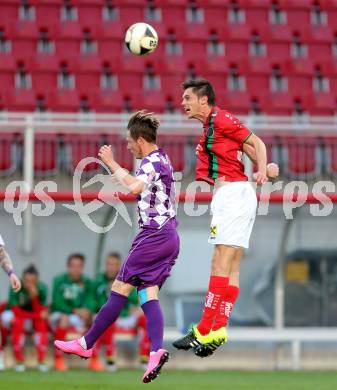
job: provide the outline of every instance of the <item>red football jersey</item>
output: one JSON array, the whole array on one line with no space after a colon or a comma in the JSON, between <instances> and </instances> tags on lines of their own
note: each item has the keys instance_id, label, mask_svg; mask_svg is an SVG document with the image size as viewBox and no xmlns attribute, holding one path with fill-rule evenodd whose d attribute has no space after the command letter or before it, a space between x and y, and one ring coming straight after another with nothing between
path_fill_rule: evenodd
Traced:
<instances>
[{"instance_id":1,"label":"red football jersey","mask_svg":"<svg viewBox=\"0 0 337 390\"><path fill-rule=\"evenodd\" d=\"M243 144L250 136L253 133L246 127L235 117L229 112L218 107L213 107L208 118L204 126L204 131L197 147L196 180L203 180L213 185L216 179L232 182L241 181L247 181L248 179L244 172L244 166L242 162L243 148Z\"/></svg>"}]
</instances>

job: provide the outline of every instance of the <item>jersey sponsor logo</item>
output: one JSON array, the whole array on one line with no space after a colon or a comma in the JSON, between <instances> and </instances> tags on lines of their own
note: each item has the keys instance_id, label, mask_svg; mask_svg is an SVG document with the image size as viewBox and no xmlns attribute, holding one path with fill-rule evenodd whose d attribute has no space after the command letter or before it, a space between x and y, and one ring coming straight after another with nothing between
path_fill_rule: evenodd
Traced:
<instances>
[{"instance_id":1,"label":"jersey sponsor logo","mask_svg":"<svg viewBox=\"0 0 337 390\"><path fill-rule=\"evenodd\" d=\"M243 157L243 152L239 150L237 152L237 157L238 161L242 161Z\"/></svg>"},{"instance_id":2,"label":"jersey sponsor logo","mask_svg":"<svg viewBox=\"0 0 337 390\"><path fill-rule=\"evenodd\" d=\"M225 316L228 317L229 317L233 307L233 304L229 302L226 302L225 311Z\"/></svg>"},{"instance_id":3,"label":"jersey sponsor logo","mask_svg":"<svg viewBox=\"0 0 337 390\"><path fill-rule=\"evenodd\" d=\"M211 239L215 239L217 235L217 225L211 225L210 228L210 237Z\"/></svg>"},{"instance_id":4,"label":"jersey sponsor logo","mask_svg":"<svg viewBox=\"0 0 337 390\"><path fill-rule=\"evenodd\" d=\"M69 300L77 299L83 291L83 287L77 284L73 284L69 285L64 285L63 288L63 295L64 299Z\"/></svg>"},{"instance_id":5,"label":"jersey sponsor logo","mask_svg":"<svg viewBox=\"0 0 337 390\"><path fill-rule=\"evenodd\" d=\"M211 292L209 291L206 299L205 306L205 307L210 308L212 307L213 300L215 295Z\"/></svg>"}]
</instances>

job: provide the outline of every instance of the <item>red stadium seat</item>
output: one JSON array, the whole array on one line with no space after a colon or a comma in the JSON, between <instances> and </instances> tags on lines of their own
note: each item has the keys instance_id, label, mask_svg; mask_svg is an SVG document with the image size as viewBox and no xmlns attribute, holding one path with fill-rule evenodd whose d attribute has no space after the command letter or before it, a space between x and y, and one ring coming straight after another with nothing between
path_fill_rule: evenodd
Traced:
<instances>
[{"instance_id":1,"label":"red stadium seat","mask_svg":"<svg viewBox=\"0 0 337 390\"><path fill-rule=\"evenodd\" d=\"M326 61L326 60L331 58L331 43L313 43L315 42L308 44L308 58L314 63L320 64L322 61Z\"/></svg>"},{"instance_id":2,"label":"red stadium seat","mask_svg":"<svg viewBox=\"0 0 337 390\"><path fill-rule=\"evenodd\" d=\"M309 98L310 111L312 115L335 115L337 108L336 97L334 94L327 92L319 92L321 93L316 93L312 94Z\"/></svg>"},{"instance_id":3,"label":"red stadium seat","mask_svg":"<svg viewBox=\"0 0 337 390\"><path fill-rule=\"evenodd\" d=\"M116 90L103 90L95 95L93 102L93 109L98 112L107 113L121 112L123 108L123 101L122 96L120 90L114 91Z\"/></svg>"},{"instance_id":4,"label":"red stadium seat","mask_svg":"<svg viewBox=\"0 0 337 390\"><path fill-rule=\"evenodd\" d=\"M271 25L270 27L270 31L269 38L270 42L291 42L292 38L292 31L288 25L286 24L282 25L278 24L279 25Z\"/></svg>"},{"instance_id":5,"label":"red stadium seat","mask_svg":"<svg viewBox=\"0 0 337 390\"><path fill-rule=\"evenodd\" d=\"M79 23L75 21L70 21L72 22L63 23L59 23L57 26L57 32L59 39L78 39L78 40L82 39L83 33L82 27Z\"/></svg>"},{"instance_id":6,"label":"red stadium seat","mask_svg":"<svg viewBox=\"0 0 337 390\"><path fill-rule=\"evenodd\" d=\"M0 71L0 83L2 91L9 91L13 90L14 86L14 77L15 77L14 73L8 72ZM7 108L8 98L7 100L5 95L5 98L4 103L6 108Z\"/></svg>"},{"instance_id":7,"label":"red stadium seat","mask_svg":"<svg viewBox=\"0 0 337 390\"><path fill-rule=\"evenodd\" d=\"M60 66L60 60L56 55L49 53L42 53L44 54L39 54L35 55L33 60L29 61L29 65L32 72L36 73L51 72L58 73Z\"/></svg>"},{"instance_id":8,"label":"red stadium seat","mask_svg":"<svg viewBox=\"0 0 337 390\"><path fill-rule=\"evenodd\" d=\"M266 95L263 101L262 107L263 107L265 112L270 115L292 115L294 108L293 100L291 96L290 96L288 92L277 92L273 93L270 93Z\"/></svg>"},{"instance_id":9,"label":"red stadium seat","mask_svg":"<svg viewBox=\"0 0 337 390\"><path fill-rule=\"evenodd\" d=\"M229 63L233 62L234 63L241 62L247 60L248 56L248 42L236 42L229 40L231 41L229 41L225 43L226 51L226 59Z\"/></svg>"},{"instance_id":10,"label":"red stadium seat","mask_svg":"<svg viewBox=\"0 0 337 390\"><path fill-rule=\"evenodd\" d=\"M127 27L123 26L125 25L119 21L115 21L111 22L102 22L100 26L98 26L99 30L98 33L102 40L103 39L117 39L121 44L121 34L122 32L123 36L126 31Z\"/></svg>"},{"instance_id":11,"label":"red stadium seat","mask_svg":"<svg viewBox=\"0 0 337 390\"><path fill-rule=\"evenodd\" d=\"M312 88L312 78L311 76L298 74L299 75L293 76L294 75L288 76L288 86L290 94L294 97L297 98L307 97L308 95L307 91L310 91Z\"/></svg>"},{"instance_id":12,"label":"red stadium seat","mask_svg":"<svg viewBox=\"0 0 337 390\"><path fill-rule=\"evenodd\" d=\"M55 48L56 54L60 59L61 60L65 60L69 61L69 59L74 58L76 58L80 53L80 40L78 39L58 39L56 43Z\"/></svg>"},{"instance_id":13,"label":"red stadium seat","mask_svg":"<svg viewBox=\"0 0 337 390\"><path fill-rule=\"evenodd\" d=\"M246 83L247 91L249 91L251 95L252 96L259 99L259 100L263 99L266 94L266 91L269 91L270 84L269 75L252 74L248 74L246 77Z\"/></svg>"},{"instance_id":14,"label":"red stadium seat","mask_svg":"<svg viewBox=\"0 0 337 390\"><path fill-rule=\"evenodd\" d=\"M78 94L76 90L68 89L64 89L66 90L61 90L55 91L50 94L50 100L52 104L51 110L59 112L65 111L63 112L70 112L79 111L80 101Z\"/></svg>"},{"instance_id":15,"label":"red stadium seat","mask_svg":"<svg viewBox=\"0 0 337 390\"><path fill-rule=\"evenodd\" d=\"M78 7L78 19L81 26L86 27L95 27L101 23L102 21L102 5L98 3L100 2L95 2L83 4L83 1L78 2L82 4Z\"/></svg>"},{"instance_id":16,"label":"red stadium seat","mask_svg":"<svg viewBox=\"0 0 337 390\"><path fill-rule=\"evenodd\" d=\"M34 91L30 89L14 89L10 91L7 91L6 95L7 101L8 106L11 111L18 111L27 112L34 111L36 107L36 96Z\"/></svg>"},{"instance_id":17,"label":"red stadium seat","mask_svg":"<svg viewBox=\"0 0 337 390\"><path fill-rule=\"evenodd\" d=\"M309 179L314 177L320 173L320 166L317 155L318 149L318 141L316 136L307 136L304 138L301 136L282 136L281 139L282 150L285 174L291 178L298 179Z\"/></svg>"},{"instance_id":18,"label":"red stadium seat","mask_svg":"<svg viewBox=\"0 0 337 390\"><path fill-rule=\"evenodd\" d=\"M249 112L251 104L251 99L249 93L245 91L231 91L225 92L221 91L217 91L217 97L219 106L225 106L228 110L233 112L237 114L246 114Z\"/></svg>"},{"instance_id":19,"label":"red stadium seat","mask_svg":"<svg viewBox=\"0 0 337 390\"><path fill-rule=\"evenodd\" d=\"M59 144L57 134L47 134L35 133L34 152L34 173L39 176L48 176L56 174L58 170Z\"/></svg>"},{"instance_id":20,"label":"red stadium seat","mask_svg":"<svg viewBox=\"0 0 337 390\"><path fill-rule=\"evenodd\" d=\"M169 6L168 5L162 9L162 19L169 28L175 28L179 26L183 23L185 23L186 17L186 3L179 6L180 5L174 6L175 5ZM178 40L180 40L179 36L178 38L177 36Z\"/></svg>"},{"instance_id":21,"label":"red stadium seat","mask_svg":"<svg viewBox=\"0 0 337 390\"><path fill-rule=\"evenodd\" d=\"M79 94L85 94L89 93L91 94L96 92L100 90L100 75L97 71L96 73L92 72L88 73L89 72L80 72L82 73L77 73L76 78L76 89Z\"/></svg>"},{"instance_id":22,"label":"red stadium seat","mask_svg":"<svg viewBox=\"0 0 337 390\"><path fill-rule=\"evenodd\" d=\"M337 175L337 137L335 136L323 136L323 142L325 155L324 153L324 160L326 168L327 173L331 174L335 176Z\"/></svg>"},{"instance_id":23,"label":"red stadium seat","mask_svg":"<svg viewBox=\"0 0 337 390\"><path fill-rule=\"evenodd\" d=\"M0 133L0 177L10 175L16 171L18 163L18 150L17 145L15 139L15 134L11 133Z\"/></svg>"},{"instance_id":24,"label":"red stadium seat","mask_svg":"<svg viewBox=\"0 0 337 390\"><path fill-rule=\"evenodd\" d=\"M295 59L288 59L285 61L285 65L284 70L285 70L285 74L294 74L304 76L304 75L308 76L312 76L314 72L314 65L312 61L310 59L306 58L297 58Z\"/></svg>"},{"instance_id":25,"label":"red stadium seat","mask_svg":"<svg viewBox=\"0 0 337 390\"><path fill-rule=\"evenodd\" d=\"M102 63L103 62L110 62L112 66L117 67L118 67L118 64L116 64L116 59L113 53L117 53L122 52L123 47L124 43L119 40L118 40L111 38L106 38L99 40L97 51Z\"/></svg>"},{"instance_id":26,"label":"red stadium seat","mask_svg":"<svg viewBox=\"0 0 337 390\"><path fill-rule=\"evenodd\" d=\"M127 27L135 23L142 21L144 18L144 4L143 2L142 6L135 6L124 4L119 8L120 12L120 19L123 23L125 27Z\"/></svg>"},{"instance_id":27,"label":"red stadium seat","mask_svg":"<svg viewBox=\"0 0 337 390\"><path fill-rule=\"evenodd\" d=\"M123 135L107 134L107 140L108 144L111 144L114 151L116 155L116 161L124 168L131 172L134 170L134 159L132 154L127 150L126 133Z\"/></svg>"},{"instance_id":28,"label":"red stadium seat","mask_svg":"<svg viewBox=\"0 0 337 390\"><path fill-rule=\"evenodd\" d=\"M132 93L132 90L131 93L132 98L133 96L134 105L134 109L137 110L142 109L145 107L150 110L152 110L156 112L164 112L166 105L166 100L164 95L164 91L159 90L157 91L145 91L142 93Z\"/></svg>"},{"instance_id":29,"label":"red stadium seat","mask_svg":"<svg viewBox=\"0 0 337 390\"><path fill-rule=\"evenodd\" d=\"M227 19L227 7L225 7L224 8L222 0L219 0L219 4L221 1L222 3L217 6L211 6L211 4L209 4L209 6L205 8L204 13L205 11L205 21L210 21L211 19L212 23L211 28L217 30L223 28L224 24L224 21L228 20ZM210 3L211 1L207 2Z\"/></svg>"},{"instance_id":30,"label":"red stadium seat","mask_svg":"<svg viewBox=\"0 0 337 390\"><path fill-rule=\"evenodd\" d=\"M63 3L63 0L58 0L50 1L40 0L39 2L39 6L35 8L36 16L36 20L43 21L48 21L48 29L49 31L50 26L56 26L59 22L60 24L60 7Z\"/></svg>"},{"instance_id":31,"label":"red stadium seat","mask_svg":"<svg viewBox=\"0 0 337 390\"><path fill-rule=\"evenodd\" d=\"M170 159L175 172L183 172L185 169L185 145L187 142L186 136L180 135L182 136L176 135L159 135L158 138L157 143L159 147L163 148L165 152L166 152Z\"/></svg>"},{"instance_id":32,"label":"red stadium seat","mask_svg":"<svg viewBox=\"0 0 337 390\"><path fill-rule=\"evenodd\" d=\"M32 81L33 90L38 94L43 94L47 92L45 91L52 91L57 89L57 74L54 72L35 72L37 73L33 74Z\"/></svg>"},{"instance_id":33,"label":"red stadium seat","mask_svg":"<svg viewBox=\"0 0 337 390\"><path fill-rule=\"evenodd\" d=\"M123 74L118 74L118 86L122 92L128 94L132 91L138 91L143 89L143 76L141 75L135 74L121 73Z\"/></svg>"},{"instance_id":34,"label":"red stadium seat","mask_svg":"<svg viewBox=\"0 0 337 390\"><path fill-rule=\"evenodd\" d=\"M0 26L3 27L10 27L15 23L17 22L18 14L18 4L13 3L11 4L1 4L0 21Z\"/></svg>"},{"instance_id":35,"label":"red stadium seat","mask_svg":"<svg viewBox=\"0 0 337 390\"><path fill-rule=\"evenodd\" d=\"M219 30L219 38L226 43L229 42L236 42L238 41L249 42L251 35L251 29L249 25L245 24L229 24L224 28Z\"/></svg>"},{"instance_id":36,"label":"red stadium seat","mask_svg":"<svg viewBox=\"0 0 337 390\"><path fill-rule=\"evenodd\" d=\"M288 58L289 58L290 52L290 44L286 42L268 42L268 57L271 63L280 64L285 63Z\"/></svg>"},{"instance_id":37,"label":"red stadium seat","mask_svg":"<svg viewBox=\"0 0 337 390\"><path fill-rule=\"evenodd\" d=\"M36 51L36 46L37 40L35 39L24 39L20 38L22 39L15 39L12 43L12 55L15 59L17 61L28 60L33 59Z\"/></svg>"},{"instance_id":38,"label":"red stadium seat","mask_svg":"<svg viewBox=\"0 0 337 390\"><path fill-rule=\"evenodd\" d=\"M76 167L81 160L87 157L97 157L99 149L103 144L103 139L101 135L97 134L64 134L63 137L64 141L65 155L65 168L71 175ZM96 173L100 171L100 165L97 163L89 163L84 168L84 172L88 174Z\"/></svg>"}]
</instances>

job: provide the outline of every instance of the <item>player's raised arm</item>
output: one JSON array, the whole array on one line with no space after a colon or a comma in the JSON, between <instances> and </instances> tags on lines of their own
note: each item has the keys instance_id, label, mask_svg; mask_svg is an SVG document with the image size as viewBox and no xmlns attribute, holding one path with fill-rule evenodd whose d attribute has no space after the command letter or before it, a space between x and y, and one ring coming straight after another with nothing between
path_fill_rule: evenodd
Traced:
<instances>
[{"instance_id":1,"label":"player's raised arm","mask_svg":"<svg viewBox=\"0 0 337 390\"><path fill-rule=\"evenodd\" d=\"M0 246L0 265L2 268L7 274L9 276L11 285L14 291L17 292L21 289L21 282L14 272L13 265L13 264L9 255L6 251L4 247L5 246Z\"/></svg>"},{"instance_id":2,"label":"player's raised arm","mask_svg":"<svg viewBox=\"0 0 337 390\"><path fill-rule=\"evenodd\" d=\"M267 177L271 179L275 179L279 174L279 165L273 162L266 165L266 169ZM244 152L253 163L255 165L257 165L256 153L254 147L249 145L245 142L243 145L243 150Z\"/></svg>"},{"instance_id":3,"label":"player's raised arm","mask_svg":"<svg viewBox=\"0 0 337 390\"><path fill-rule=\"evenodd\" d=\"M263 184L268 181L266 169L267 171L267 160L266 147L264 143L259 137L254 134L251 134L247 139L244 144L246 144L245 143L254 148L257 168L259 170L255 173L254 177L258 185L259 184Z\"/></svg>"},{"instance_id":4,"label":"player's raised arm","mask_svg":"<svg viewBox=\"0 0 337 390\"><path fill-rule=\"evenodd\" d=\"M98 155L101 160L105 163L113 174L115 178L133 194L137 195L143 191L145 186L144 182L136 178L130 174L124 169L114 160L114 156L110 145L105 145L100 148Z\"/></svg>"}]
</instances>

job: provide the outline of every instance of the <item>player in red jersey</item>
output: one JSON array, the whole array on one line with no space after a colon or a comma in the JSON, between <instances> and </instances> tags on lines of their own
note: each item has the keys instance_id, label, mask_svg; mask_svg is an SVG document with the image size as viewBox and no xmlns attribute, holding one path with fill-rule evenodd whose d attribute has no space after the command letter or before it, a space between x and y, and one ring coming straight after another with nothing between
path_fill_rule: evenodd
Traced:
<instances>
[{"instance_id":1,"label":"player in red jersey","mask_svg":"<svg viewBox=\"0 0 337 390\"><path fill-rule=\"evenodd\" d=\"M176 348L186 350L193 349L196 355L202 357L211 355L216 348L227 341L226 325L234 304L239 293L239 274L240 262L244 249L248 247L250 237L256 214L257 201L255 192L244 172L244 166L241 160L244 152L257 164L257 171L254 176L256 183L261 185L268 181L267 175L273 177L278 176L278 168L276 164L267 164L266 148L262 140L255 135L242 123L228 111L222 110L215 105L215 94L212 86L207 80L201 79L187 80L183 85L184 91L182 101L183 107L189 119L196 119L203 123L204 131L197 147L196 180L203 180L214 186L214 193L211 205L212 218L210 230L209 243L214 245L210 279L201 321L184 336L173 343Z\"/></svg>"}]
</instances>

